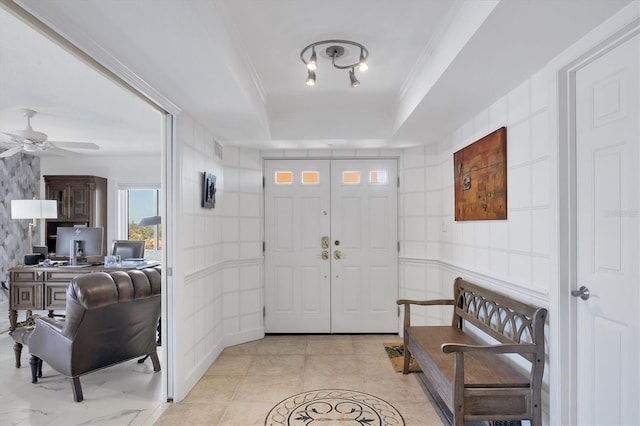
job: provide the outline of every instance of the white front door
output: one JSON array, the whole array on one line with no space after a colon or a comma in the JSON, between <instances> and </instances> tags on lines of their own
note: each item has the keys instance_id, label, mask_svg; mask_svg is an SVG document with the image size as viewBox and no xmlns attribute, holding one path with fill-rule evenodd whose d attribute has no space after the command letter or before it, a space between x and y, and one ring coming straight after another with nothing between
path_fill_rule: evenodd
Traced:
<instances>
[{"instance_id":1,"label":"white front door","mask_svg":"<svg viewBox=\"0 0 640 426\"><path fill-rule=\"evenodd\" d=\"M576 237L577 267L575 291L584 286L590 293L582 298L575 294L577 306L577 357L576 361L577 423L583 425L640 425L640 275L639 271L640 257L639 196L640 190L639 123L639 36L637 35L576 71L576 131L577 233Z\"/></svg>"},{"instance_id":2,"label":"white front door","mask_svg":"<svg viewBox=\"0 0 640 426\"><path fill-rule=\"evenodd\" d=\"M397 162L393 160L265 160L265 330L269 333L397 332L397 214Z\"/></svg>"},{"instance_id":3,"label":"white front door","mask_svg":"<svg viewBox=\"0 0 640 426\"><path fill-rule=\"evenodd\" d=\"M330 331L330 280L329 239L330 227L330 162L326 160L266 160L265 165L265 331L273 333L326 333ZM322 248L322 237L326 237L326 249ZM323 259L322 251L326 252Z\"/></svg>"},{"instance_id":4,"label":"white front door","mask_svg":"<svg viewBox=\"0 0 640 426\"><path fill-rule=\"evenodd\" d=\"M333 160L332 165L332 232L332 332L397 332L397 258L398 248L397 225L397 161L383 160Z\"/></svg>"}]
</instances>

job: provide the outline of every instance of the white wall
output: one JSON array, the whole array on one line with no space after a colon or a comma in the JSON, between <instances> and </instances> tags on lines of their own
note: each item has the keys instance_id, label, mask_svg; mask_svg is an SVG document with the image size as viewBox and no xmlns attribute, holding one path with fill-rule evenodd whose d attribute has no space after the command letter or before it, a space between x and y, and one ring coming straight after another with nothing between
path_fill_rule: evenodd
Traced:
<instances>
[{"instance_id":1,"label":"white wall","mask_svg":"<svg viewBox=\"0 0 640 426\"><path fill-rule=\"evenodd\" d=\"M404 150L401 192L401 227L403 236L400 267L400 292L402 297L420 299L452 297L452 280L459 275L535 305L550 308L549 293L555 284L553 269L557 231L555 224L556 204L555 159L550 158L548 76L546 67L477 114L474 118L432 145ZM455 222L454 218L453 153L502 126L507 126L507 178L508 220ZM418 324L448 324L451 320L450 308L438 307L412 310L412 322ZM548 392L549 370L547 365L543 395Z\"/></svg>"},{"instance_id":2,"label":"white wall","mask_svg":"<svg viewBox=\"0 0 640 426\"><path fill-rule=\"evenodd\" d=\"M176 164L174 187L175 203L175 252L172 295L175 333L170 356L175 373L174 400L181 401L202 376L225 347L263 337L262 310L263 303L262 286L262 182L261 161L257 150L225 147L223 162L215 156L213 135L185 114L178 117L175 152ZM202 171L216 174L218 188L215 209L201 208Z\"/></svg>"},{"instance_id":3,"label":"white wall","mask_svg":"<svg viewBox=\"0 0 640 426\"><path fill-rule=\"evenodd\" d=\"M402 259L403 269L402 290L406 296L451 296L451 281L442 288L438 287L443 268L463 274L471 272L490 281L510 293L546 306L550 287L552 283L551 260L556 233L553 221L556 191L549 177L553 175L549 158L547 72L545 68L480 112L471 120L433 145L416 147L404 151L401 192ZM507 126L508 220L454 222L453 153L502 126Z\"/></svg>"}]
</instances>

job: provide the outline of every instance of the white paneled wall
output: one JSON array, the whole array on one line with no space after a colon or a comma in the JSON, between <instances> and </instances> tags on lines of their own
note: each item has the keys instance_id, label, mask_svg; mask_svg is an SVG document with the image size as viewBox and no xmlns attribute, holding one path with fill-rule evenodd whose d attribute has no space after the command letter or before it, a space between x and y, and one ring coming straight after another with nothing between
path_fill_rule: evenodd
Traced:
<instances>
[{"instance_id":1,"label":"white paneled wall","mask_svg":"<svg viewBox=\"0 0 640 426\"><path fill-rule=\"evenodd\" d=\"M174 352L176 375L181 381L175 384L174 399L180 401L205 373L224 347L263 337L261 279L263 259L261 251L262 231L262 181L261 162L258 150L230 147L225 147L223 161L214 156L214 136L185 114L178 118L179 171L180 181L174 183L177 198L176 227L176 263L174 267L174 286L173 290L176 333ZM216 204L214 209L201 208L202 174L205 170L217 176Z\"/></svg>"},{"instance_id":2,"label":"white paneled wall","mask_svg":"<svg viewBox=\"0 0 640 426\"><path fill-rule=\"evenodd\" d=\"M544 306L548 306L548 294L553 281L551 271L552 243L556 238L553 215L556 190L552 187L548 121L548 81L546 68L531 77L480 112L472 119L436 143L404 150L402 163L401 208L402 247L401 260L401 296L410 298L450 297L452 280L459 275L491 285L522 299L531 299ZM454 221L453 153L502 126L507 126L508 221L470 221L458 222ZM450 321L450 314L428 313L418 310L415 315L416 322L437 323Z\"/></svg>"}]
</instances>

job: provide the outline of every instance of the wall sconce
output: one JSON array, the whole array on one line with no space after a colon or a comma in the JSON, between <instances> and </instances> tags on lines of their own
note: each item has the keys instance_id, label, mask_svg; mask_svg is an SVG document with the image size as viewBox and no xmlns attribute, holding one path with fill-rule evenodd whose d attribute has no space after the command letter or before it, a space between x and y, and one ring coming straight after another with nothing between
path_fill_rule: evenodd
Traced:
<instances>
[{"instance_id":1,"label":"wall sconce","mask_svg":"<svg viewBox=\"0 0 640 426\"><path fill-rule=\"evenodd\" d=\"M37 264L40 254L33 254L32 235L32 230L37 224L36 219L53 219L57 218L57 202L54 200L37 200L11 200L11 215L12 219L29 219L32 221L28 224L27 243L27 252L25 255L24 265L30 265Z\"/></svg>"}]
</instances>

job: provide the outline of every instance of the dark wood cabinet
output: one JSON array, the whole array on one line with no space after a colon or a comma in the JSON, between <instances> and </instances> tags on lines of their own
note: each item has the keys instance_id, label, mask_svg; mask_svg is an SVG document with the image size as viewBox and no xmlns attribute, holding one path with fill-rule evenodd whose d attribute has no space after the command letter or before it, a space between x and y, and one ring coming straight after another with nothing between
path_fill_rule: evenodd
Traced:
<instances>
[{"instance_id":1,"label":"dark wood cabinet","mask_svg":"<svg viewBox=\"0 0 640 426\"><path fill-rule=\"evenodd\" d=\"M92 227L104 227L103 253L106 253L107 241L107 179L95 176L79 175L50 175L44 176L46 191L46 199L56 200L58 208L58 219L46 219L46 242L49 253L55 252L57 227L68 226L82 225Z\"/></svg>"}]
</instances>

